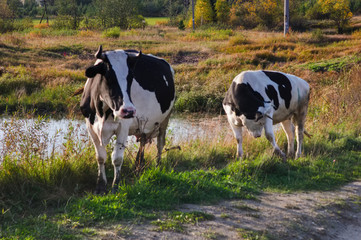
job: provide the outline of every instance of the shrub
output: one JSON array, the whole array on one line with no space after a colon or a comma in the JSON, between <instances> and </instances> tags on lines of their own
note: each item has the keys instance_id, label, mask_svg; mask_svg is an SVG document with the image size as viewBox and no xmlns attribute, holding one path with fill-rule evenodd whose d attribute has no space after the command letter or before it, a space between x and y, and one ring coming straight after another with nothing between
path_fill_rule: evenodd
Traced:
<instances>
[{"instance_id":1,"label":"shrub","mask_svg":"<svg viewBox=\"0 0 361 240\"><path fill-rule=\"evenodd\" d=\"M84 17L84 18L80 23L79 27L80 29L91 30L101 29L101 25L99 20L94 18L92 18Z\"/></svg>"},{"instance_id":2,"label":"shrub","mask_svg":"<svg viewBox=\"0 0 361 240\"><path fill-rule=\"evenodd\" d=\"M1 19L0 17L0 33L4 33L6 32L13 31L14 28L13 23L12 21L5 19Z\"/></svg>"},{"instance_id":3,"label":"shrub","mask_svg":"<svg viewBox=\"0 0 361 240\"><path fill-rule=\"evenodd\" d=\"M147 23L145 19L142 15L137 15L129 17L128 24L130 29L131 28L140 28L144 29L147 25Z\"/></svg>"},{"instance_id":4,"label":"shrub","mask_svg":"<svg viewBox=\"0 0 361 240\"><path fill-rule=\"evenodd\" d=\"M105 29L107 30L103 31L102 36L106 38L119 38L120 34L121 31L119 27L112 27L114 28Z\"/></svg>"},{"instance_id":5,"label":"shrub","mask_svg":"<svg viewBox=\"0 0 361 240\"><path fill-rule=\"evenodd\" d=\"M33 28L33 22L31 18L25 18L14 22L13 26L16 31L23 31L27 29Z\"/></svg>"}]
</instances>

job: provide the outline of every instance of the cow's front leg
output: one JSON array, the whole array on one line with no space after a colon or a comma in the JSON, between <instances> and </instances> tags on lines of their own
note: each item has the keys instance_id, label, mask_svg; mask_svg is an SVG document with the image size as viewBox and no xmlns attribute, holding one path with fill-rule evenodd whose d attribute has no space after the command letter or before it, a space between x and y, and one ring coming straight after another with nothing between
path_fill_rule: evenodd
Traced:
<instances>
[{"instance_id":1,"label":"cow's front leg","mask_svg":"<svg viewBox=\"0 0 361 240\"><path fill-rule=\"evenodd\" d=\"M117 136L116 142L112 153L112 162L114 169L114 177L112 187L112 193L116 193L119 187L120 177L121 168L123 163L124 155L124 151L126 147L127 140L128 134L128 129L120 132Z\"/></svg>"},{"instance_id":2,"label":"cow's front leg","mask_svg":"<svg viewBox=\"0 0 361 240\"><path fill-rule=\"evenodd\" d=\"M237 142L237 156L238 158L242 158L243 154L242 143L243 138L242 135L242 126L238 126L234 125L231 121L229 121Z\"/></svg>"},{"instance_id":3,"label":"cow's front leg","mask_svg":"<svg viewBox=\"0 0 361 240\"><path fill-rule=\"evenodd\" d=\"M106 188L107 180L105 170L105 164L107 157L105 146L101 145L99 139L98 135L95 133L94 129L95 127L88 122L87 121L87 125L88 131L94 146L95 147L96 157L98 165L98 172L97 183L95 191L95 194L105 194L106 192Z\"/></svg>"},{"instance_id":4,"label":"cow's front leg","mask_svg":"<svg viewBox=\"0 0 361 240\"><path fill-rule=\"evenodd\" d=\"M275 140L275 138L273 130L273 123L271 119L267 119L266 121L265 128L265 135L268 140L272 145L274 149L274 153L282 158L283 162L286 162L286 156L281 150L277 144Z\"/></svg>"},{"instance_id":5,"label":"cow's front leg","mask_svg":"<svg viewBox=\"0 0 361 240\"><path fill-rule=\"evenodd\" d=\"M101 195L106 193L106 188L107 182L105 170L105 164L106 158L107 156L105 147L101 146L97 146L99 147L96 147L96 156L98 164L98 172L97 183L96 187L95 194L101 194Z\"/></svg>"}]
</instances>

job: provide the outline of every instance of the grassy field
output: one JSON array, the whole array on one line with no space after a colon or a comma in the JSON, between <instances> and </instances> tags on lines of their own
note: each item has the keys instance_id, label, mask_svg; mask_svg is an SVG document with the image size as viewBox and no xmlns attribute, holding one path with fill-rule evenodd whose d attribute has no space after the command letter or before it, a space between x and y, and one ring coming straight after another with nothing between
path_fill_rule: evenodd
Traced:
<instances>
[{"instance_id":1,"label":"grassy field","mask_svg":"<svg viewBox=\"0 0 361 240\"><path fill-rule=\"evenodd\" d=\"M79 239L99 237L92 227L118 221L140 219L146 221L161 219L163 211L169 212L169 218L192 222L213 217L202 213L180 214L171 211L182 203L213 203L223 199L257 198L257 193L263 190L289 192L296 191L331 190L361 177L361 108L360 104L361 72L361 30L348 35L325 34L320 31L301 33L292 32L287 37L275 32L212 29L192 31L159 26L138 30L123 31L119 38L104 38L101 32L61 30L40 27L0 36L0 111L9 115L15 114L2 129L5 139L2 144L3 162L0 168L0 238L11 239ZM244 69L267 69L284 71L305 78L311 85L311 100L306 127L313 137L305 140L304 156L297 160L290 160L286 163L271 156L271 147L265 138L254 140L245 135L244 150L247 156L242 161L236 160L236 141L218 131L199 139L181 142L182 151L171 151L165 154L158 168L153 161L139 178L135 173L134 153L128 149L122 173L122 185L118 193L104 196L95 196L91 193L95 185L97 170L94 150L90 143L76 141L76 126L70 126L62 154L54 154L50 157L42 156L42 151L51 141L40 142L39 137L45 135L38 127L47 119L40 116L25 135L12 119L19 117L31 117L45 114L50 117L80 117L79 104L80 96L71 95L85 83L84 69L95 62L93 55L100 44L107 50L120 48L141 50L164 58L170 62L175 70L177 97L175 108L176 112L184 115L194 112L198 114L222 114L221 101L233 78ZM154 144L146 149L146 159L155 159L156 151ZM276 136L280 146L284 148L287 140L281 131ZM108 158L107 175L110 181L113 175L111 164ZM14 148L14 142L21 142L18 148ZM173 142L168 138L167 145L172 146Z\"/></svg>"},{"instance_id":2,"label":"grassy field","mask_svg":"<svg viewBox=\"0 0 361 240\"><path fill-rule=\"evenodd\" d=\"M146 21L149 26L154 26L158 24L164 22L166 22L170 19L167 17L149 17L145 18Z\"/></svg>"}]
</instances>

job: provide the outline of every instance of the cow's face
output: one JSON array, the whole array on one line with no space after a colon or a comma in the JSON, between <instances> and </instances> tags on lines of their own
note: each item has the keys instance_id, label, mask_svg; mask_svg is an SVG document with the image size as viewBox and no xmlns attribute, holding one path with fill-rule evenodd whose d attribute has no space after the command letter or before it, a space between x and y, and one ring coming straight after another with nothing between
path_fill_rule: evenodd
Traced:
<instances>
[{"instance_id":1,"label":"cow's face","mask_svg":"<svg viewBox=\"0 0 361 240\"><path fill-rule=\"evenodd\" d=\"M113 111L114 118L131 118L135 116L136 110L132 102L130 95L131 84L133 79L131 62L135 60L135 58L139 58L141 55L128 55L125 51L121 50L105 52L103 54L101 46L100 46L96 54L97 60L94 66L90 67L86 70L86 76L89 78L93 78L100 73L101 79L98 87L99 97L101 101L105 102L108 107Z\"/></svg>"},{"instance_id":2,"label":"cow's face","mask_svg":"<svg viewBox=\"0 0 361 240\"><path fill-rule=\"evenodd\" d=\"M256 138L260 137L262 134L263 129L266 123L266 118L270 118L272 119L270 115L271 108L270 108L267 103L265 108L261 107L256 113L245 113L240 116L241 122L242 120L242 125L245 126L250 135L251 135Z\"/></svg>"}]
</instances>

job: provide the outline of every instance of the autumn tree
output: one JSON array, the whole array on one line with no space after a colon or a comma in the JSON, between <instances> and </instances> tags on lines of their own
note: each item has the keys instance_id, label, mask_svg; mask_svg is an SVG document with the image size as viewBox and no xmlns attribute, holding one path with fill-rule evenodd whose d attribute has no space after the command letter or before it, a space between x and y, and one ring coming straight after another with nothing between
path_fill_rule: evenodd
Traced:
<instances>
[{"instance_id":1,"label":"autumn tree","mask_svg":"<svg viewBox=\"0 0 361 240\"><path fill-rule=\"evenodd\" d=\"M195 6L195 12L194 17L196 27L213 22L214 18L214 13L212 7L212 6L209 0L197 0ZM188 24L188 27L192 27L192 17L191 17Z\"/></svg>"},{"instance_id":2,"label":"autumn tree","mask_svg":"<svg viewBox=\"0 0 361 240\"><path fill-rule=\"evenodd\" d=\"M228 0L217 0L215 5L216 17L217 21L224 24L229 22L230 18L230 7L227 1Z\"/></svg>"},{"instance_id":3,"label":"autumn tree","mask_svg":"<svg viewBox=\"0 0 361 240\"><path fill-rule=\"evenodd\" d=\"M349 22L352 17L352 13L350 10L347 0L318 0L318 3L321 7L323 13L329 15L330 19L334 21L337 27L338 33L342 33L344 29L349 23Z\"/></svg>"}]
</instances>

